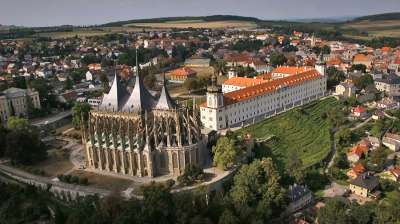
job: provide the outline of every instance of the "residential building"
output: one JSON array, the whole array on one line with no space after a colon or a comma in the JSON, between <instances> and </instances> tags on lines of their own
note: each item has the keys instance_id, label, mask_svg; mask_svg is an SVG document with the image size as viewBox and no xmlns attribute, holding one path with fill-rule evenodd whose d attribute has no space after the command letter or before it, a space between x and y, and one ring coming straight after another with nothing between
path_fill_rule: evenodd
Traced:
<instances>
[{"instance_id":1,"label":"residential building","mask_svg":"<svg viewBox=\"0 0 400 224\"><path fill-rule=\"evenodd\" d=\"M3 124L7 121L10 116L27 116L29 111L29 106L32 106L33 108L40 109L41 107L39 95L37 91L30 89L26 90L17 88L10 88L0 93L0 120Z\"/></svg>"},{"instance_id":2,"label":"residential building","mask_svg":"<svg viewBox=\"0 0 400 224\"><path fill-rule=\"evenodd\" d=\"M352 82L348 81L346 82L342 82L335 87L335 95L341 96L345 98L349 98L350 97L355 96L356 90L356 88Z\"/></svg>"},{"instance_id":3,"label":"residential building","mask_svg":"<svg viewBox=\"0 0 400 224\"><path fill-rule=\"evenodd\" d=\"M191 69L187 67L183 67L173 70L170 74L169 72L169 77L171 82L184 82L186 79L195 77L197 74L197 72L192 69Z\"/></svg>"},{"instance_id":4,"label":"residential building","mask_svg":"<svg viewBox=\"0 0 400 224\"><path fill-rule=\"evenodd\" d=\"M380 178L385 179L391 180L397 182L399 182L400 180L400 169L399 167L395 167L395 168L390 169L382 173L381 172Z\"/></svg>"},{"instance_id":5,"label":"residential building","mask_svg":"<svg viewBox=\"0 0 400 224\"><path fill-rule=\"evenodd\" d=\"M89 64L88 67L89 70L96 71L100 71L102 68L101 64L97 63L92 63L94 64Z\"/></svg>"},{"instance_id":6,"label":"residential building","mask_svg":"<svg viewBox=\"0 0 400 224\"><path fill-rule=\"evenodd\" d=\"M210 65L210 60L209 58L205 58L196 56L192 56L191 58L186 59L184 65L187 67L209 67Z\"/></svg>"},{"instance_id":7,"label":"residential building","mask_svg":"<svg viewBox=\"0 0 400 224\"><path fill-rule=\"evenodd\" d=\"M367 170L365 168L361 163L359 163L354 166L347 172L347 176L351 179L355 179L356 178Z\"/></svg>"},{"instance_id":8,"label":"residential building","mask_svg":"<svg viewBox=\"0 0 400 224\"><path fill-rule=\"evenodd\" d=\"M353 60L353 64L362 64L366 66L368 70L371 66L373 61L373 59L371 55L360 54L358 54L354 56Z\"/></svg>"},{"instance_id":9,"label":"residential building","mask_svg":"<svg viewBox=\"0 0 400 224\"><path fill-rule=\"evenodd\" d=\"M389 148L390 149L394 151L398 151L400 147L400 135L391 133L386 133L382 140L382 144Z\"/></svg>"},{"instance_id":10,"label":"residential building","mask_svg":"<svg viewBox=\"0 0 400 224\"><path fill-rule=\"evenodd\" d=\"M362 144L357 144L357 145L353 147L349 153L347 153L347 158L350 162L355 163L359 161L368 151L369 150L368 147Z\"/></svg>"},{"instance_id":11,"label":"residential building","mask_svg":"<svg viewBox=\"0 0 400 224\"><path fill-rule=\"evenodd\" d=\"M394 74L390 74L388 75L382 75L384 76L380 79L375 79L375 85L376 89L380 91L385 93L387 96L392 97L399 97L400 95L400 77Z\"/></svg>"},{"instance_id":12,"label":"residential building","mask_svg":"<svg viewBox=\"0 0 400 224\"><path fill-rule=\"evenodd\" d=\"M375 176L373 176L367 173L365 173L358 176L358 177L351 181L349 187L351 192L359 196L364 197L368 197L377 198L379 195L379 191L378 193L377 189L379 185L379 178Z\"/></svg>"},{"instance_id":13,"label":"residential building","mask_svg":"<svg viewBox=\"0 0 400 224\"><path fill-rule=\"evenodd\" d=\"M379 110L375 112L374 112L372 116L372 119L375 120L379 120L384 118L385 116L383 111L379 111Z\"/></svg>"},{"instance_id":14,"label":"residential building","mask_svg":"<svg viewBox=\"0 0 400 224\"><path fill-rule=\"evenodd\" d=\"M381 100L377 102L377 108L380 109L398 109L399 107L399 103L393 100L393 98L386 97Z\"/></svg>"},{"instance_id":15,"label":"residential building","mask_svg":"<svg viewBox=\"0 0 400 224\"><path fill-rule=\"evenodd\" d=\"M360 106L359 106L352 108L351 113L352 111L352 116L356 117L357 118L365 118L367 116L367 112L364 107Z\"/></svg>"}]
</instances>

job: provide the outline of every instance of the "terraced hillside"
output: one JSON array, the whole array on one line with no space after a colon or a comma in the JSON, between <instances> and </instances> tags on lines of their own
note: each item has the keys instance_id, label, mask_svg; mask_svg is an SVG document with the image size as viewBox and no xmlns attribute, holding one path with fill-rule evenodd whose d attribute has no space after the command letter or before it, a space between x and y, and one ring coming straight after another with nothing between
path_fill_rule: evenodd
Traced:
<instances>
[{"instance_id":1,"label":"terraced hillside","mask_svg":"<svg viewBox=\"0 0 400 224\"><path fill-rule=\"evenodd\" d=\"M240 130L239 133L250 133L253 137L260 138L267 138L274 135L276 138L266 144L270 149L273 155L277 160L281 167L284 166L288 157L292 151L296 150L303 162L304 166L309 166L317 163L324 159L328 154L330 150L330 143L329 126L327 120L321 118L321 114L328 111L339 104L334 98L328 98L290 111L269 119L265 120L262 122L245 128Z\"/></svg>"}]
</instances>

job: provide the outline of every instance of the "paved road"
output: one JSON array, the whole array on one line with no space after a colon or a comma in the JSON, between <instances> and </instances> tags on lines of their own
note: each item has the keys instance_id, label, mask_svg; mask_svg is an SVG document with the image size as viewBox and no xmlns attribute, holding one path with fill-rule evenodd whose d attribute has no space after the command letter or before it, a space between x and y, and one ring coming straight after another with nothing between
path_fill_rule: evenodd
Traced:
<instances>
[{"instance_id":1,"label":"paved road","mask_svg":"<svg viewBox=\"0 0 400 224\"><path fill-rule=\"evenodd\" d=\"M372 118L373 117L370 117L361 123L352 128L349 129L352 131L356 130L362 127L368 123Z\"/></svg>"},{"instance_id":2,"label":"paved road","mask_svg":"<svg viewBox=\"0 0 400 224\"><path fill-rule=\"evenodd\" d=\"M32 121L32 125L40 127L41 126L42 126L53 123L57 121L65 118L72 115L72 111L70 110L66 111L64 111L54 115L51 115L47 117L39 119Z\"/></svg>"}]
</instances>

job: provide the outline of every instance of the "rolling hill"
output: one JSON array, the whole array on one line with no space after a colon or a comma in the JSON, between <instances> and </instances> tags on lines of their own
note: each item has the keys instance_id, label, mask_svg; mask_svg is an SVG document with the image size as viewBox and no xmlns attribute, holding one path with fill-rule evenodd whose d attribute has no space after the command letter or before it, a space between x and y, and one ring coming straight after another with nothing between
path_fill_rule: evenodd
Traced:
<instances>
[{"instance_id":1,"label":"rolling hill","mask_svg":"<svg viewBox=\"0 0 400 224\"><path fill-rule=\"evenodd\" d=\"M357 33L347 35L350 37L355 38L366 39L370 39L376 37L387 37L400 38L400 13L386 13L384 14L380 14L368 16L359 17L352 20L343 24L341 28L345 30L351 30L359 32Z\"/></svg>"}]
</instances>

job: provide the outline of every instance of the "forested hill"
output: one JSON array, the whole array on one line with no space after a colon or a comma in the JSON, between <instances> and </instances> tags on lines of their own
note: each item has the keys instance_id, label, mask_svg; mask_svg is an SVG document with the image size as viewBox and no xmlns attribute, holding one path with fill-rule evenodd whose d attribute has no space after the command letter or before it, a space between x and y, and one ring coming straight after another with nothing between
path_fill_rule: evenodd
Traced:
<instances>
[{"instance_id":1,"label":"forested hill","mask_svg":"<svg viewBox=\"0 0 400 224\"><path fill-rule=\"evenodd\" d=\"M210 16L195 16L173 17L156 18L146 19L141 19L122 21L108 23L101 25L104 26L122 26L127 24L138 23L159 23L175 21L196 20L202 20L207 22L220 21L242 21L257 22L261 21L260 19L253 17L236 16L232 15L214 15Z\"/></svg>"},{"instance_id":2,"label":"forested hill","mask_svg":"<svg viewBox=\"0 0 400 224\"><path fill-rule=\"evenodd\" d=\"M353 21L355 22L367 20L371 21L386 20L400 20L400 12L395 12L391 13L388 13L372 15L359 17L354 19ZM400 2L399 3L400 5Z\"/></svg>"}]
</instances>

